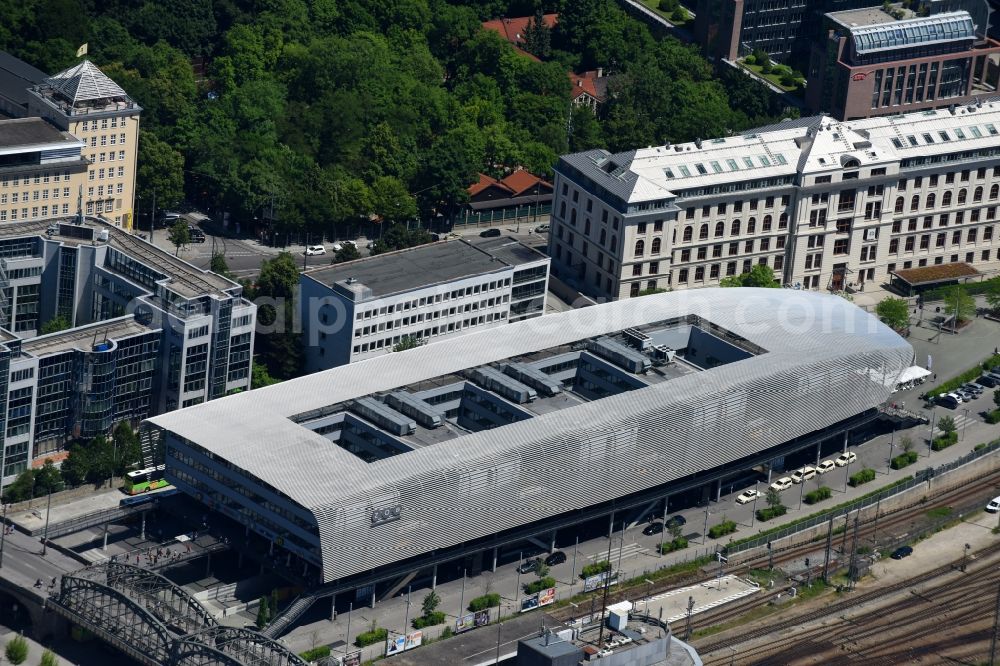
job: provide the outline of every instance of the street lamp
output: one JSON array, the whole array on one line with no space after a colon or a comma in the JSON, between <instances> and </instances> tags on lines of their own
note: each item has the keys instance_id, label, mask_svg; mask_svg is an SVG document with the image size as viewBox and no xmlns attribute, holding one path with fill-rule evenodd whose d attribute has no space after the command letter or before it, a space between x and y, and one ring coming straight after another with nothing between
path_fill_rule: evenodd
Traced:
<instances>
[{"instance_id":1,"label":"street lamp","mask_svg":"<svg viewBox=\"0 0 1000 666\"><path fill-rule=\"evenodd\" d=\"M966 570L968 555L970 548L971 550L971 546L968 542L964 546L963 558L961 567L961 571L964 573Z\"/></svg>"},{"instance_id":2,"label":"street lamp","mask_svg":"<svg viewBox=\"0 0 1000 666\"><path fill-rule=\"evenodd\" d=\"M848 458L845 469L844 493L846 493L849 479L849 471L852 460Z\"/></svg>"},{"instance_id":3,"label":"street lamp","mask_svg":"<svg viewBox=\"0 0 1000 666\"><path fill-rule=\"evenodd\" d=\"M894 444L895 424L893 428L890 441L890 449L888 462L887 467L887 474L890 473L893 456L894 448Z\"/></svg>"},{"instance_id":4,"label":"street lamp","mask_svg":"<svg viewBox=\"0 0 1000 666\"><path fill-rule=\"evenodd\" d=\"M963 421L961 439L964 443L964 436L965 430L968 420L969 409L965 407L964 412L965 419Z\"/></svg>"},{"instance_id":5,"label":"street lamp","mask_svg":"<svg viewBox=\"0 0 1000 666\"><path fill-rule=\"evenodd\" d=\"M756 505L757 499L759 495L759 481L755 481L755 493L752 506L751 521L750 527L752 528L754 524L755 517L756 511Z\"/></svg>"}]
</instances>

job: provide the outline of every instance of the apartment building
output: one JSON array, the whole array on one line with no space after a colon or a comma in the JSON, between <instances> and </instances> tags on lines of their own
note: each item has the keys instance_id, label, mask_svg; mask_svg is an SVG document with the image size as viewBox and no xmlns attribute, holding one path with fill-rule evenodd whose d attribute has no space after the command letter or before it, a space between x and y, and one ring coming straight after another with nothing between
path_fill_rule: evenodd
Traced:
<instances>
[{"instance_id":1,"label":"apartment building","mask_svg":"<svg viewBox=\"0 0 1000 666\"><path fill-rule=\"evenodd\" d=\"M808 72L807 103L814 112L826 112L840 119L852 119L974 102L976 96L992 94L1000 84L1000 44L985 35L986 25L976 25L973 15L964 10L922 16L900 5L887 5L826 14L827 33L814 43Z\"/></svg>"},{"instance_id":2,"label":"apartment building","mask_svg":"<svg viewBox=\"0 0 1000 666\"><path fill-rule=\"evenodd\" d=\"M10 120L0 120L0 223L65 216L77 213L82 189L86 186L90 164L83 154L85 142L39 118L19 118Z\"/></svg>"},{"instance_id":3,"label":"apartment building","mask_svg":"<svg viewBox=\"0 0 1000 666\"><path fill-rule=\"evenodd\" d=\"M132 228L139 119L142 109L122 89L88 59L63 71L35 82L25 89L25 82L37 79L37 70L6 54L0 60L0 110L15 118L43 118L55 127L82 142L80 153L87 162L83 182L66 184L64 172L59 195L64 194L68 184L70 191L70 202L63 197L56 210L36 196L46 192L45 187L29 189L33 206L23 206L24 178L21 174L15 186L13 175L2 187L12 187L11 196L21 188L22 200L17 219L39 219L64 215L68 204L69 213L76 213L79 206L85 215L100 215L126 230ZM46 169L28 174L32 185L44 185Z\"/></svg>"},{"instance_id":4,"label":"apartment building","mask_svg":"<svg viewBox=\"0 0 1000 666\"><path fill-rule=\"evenodd\" d=\"M433 342L473 331L544 314L548 281L549 257L508 236L470 241L462 239L438 242L304 272L300 277L302 327L305 345L307 371L313 372L379 356L389 352L406 337L422 343Z\"/></svg>"},{"instance_id":5,"label":"apartment building","mask_svg":"<svg viewBox=\"0 0 1000 666\"><path fill-rule=\"evenodd\" d=\"M1000 100L976 105L843 122L824 116L788 121L726 138L646 148L614 154L599 149L565 156L557 163L549 248L553 274L593 297L611 299L634 296L650 288L683 289L718 285L723 278L749 271L756 264L769 265L784 285L836 291L887 282L894 271L963 262L979 273L1000 270L1000 244L997 240L997 208L1000 204Z\"/></svg>"},{"instance_id":6,"label":"apartment building","mask_svg":"<svg viewBox=\"0 0 1000 666\"><path fill-rule=\"evenodd\" d=\"M249 389L256 306L243 298L241 285L196 267L97 218L68 221L37 220L0 224L0 441L0 481L6 482L30 464L39 464L47 457L58 458L71 442L105 433L123 419L136 425L146 417ZM46 323L58 317L70 328L39 336Z\"/></svg>"}]
</instances>

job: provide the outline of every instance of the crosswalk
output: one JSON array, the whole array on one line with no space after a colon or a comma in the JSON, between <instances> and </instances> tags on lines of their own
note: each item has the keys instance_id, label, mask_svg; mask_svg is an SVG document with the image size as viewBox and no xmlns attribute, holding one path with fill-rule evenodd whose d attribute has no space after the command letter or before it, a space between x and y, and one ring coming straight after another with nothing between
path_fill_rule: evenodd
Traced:
<instances>
[{"instance_id":1,"label":"crosswalk","mask_svg":"<svg viewBox=\"0 0 1000 666\"><path fill-rule=\"evenodd\" d=\"M960 433L963 427L970 426L980 422L979 419L974 418L970 409L968 416L962 410L956 410L957 413L953 415L949 414L954 421L956 428ZM938 437L944 434L937 424L940 421L935 421L934 436Z\"/></svg>"},{"instance_id":2,"label":"crosswalk","mask_svg":"<svg viewBox=\"0 0 1000 666\"><path fill-rule=\"evenodd\" d=\"M611 546L611 560L616 563L619 558L623 560L638 557L651 551L649 547L644 547L637 543L626 543L622 548L616 544ZM585 559L592 561L592 562L606 560L608 556L606 551L586 555Z\"/></svg>"}]
</instances>

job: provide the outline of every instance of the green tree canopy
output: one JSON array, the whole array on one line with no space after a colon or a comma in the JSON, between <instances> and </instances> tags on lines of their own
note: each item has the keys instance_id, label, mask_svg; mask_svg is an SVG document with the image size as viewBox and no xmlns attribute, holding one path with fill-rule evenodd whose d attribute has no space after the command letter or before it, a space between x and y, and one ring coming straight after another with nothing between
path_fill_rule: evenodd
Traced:
<instances>
[{"instance_id":1,"label":"green tree canopy","mask_svg":"<svg viewBox=\"0 0 1000 666\"><path fill-rule=\"evenodd\" d=\"M751 287L776 288L780 286L777 282L775 278L773 269L767 265L757 264L751 268L749 272L724 278L719 285L723 287Z\"/></svg>"},{"instance_id":2,"label":"green tree canopy","mask_svg":"<svg viewBox=\"0 0 1000 666\"><path fill-rule=\"evenodd\" d=\"M876 313L881 321L894 330L901 330L905 328L909 325L909 305L904 299L892 297L888 297L879 302L876 306Z\"/></svg>"},{"instance_id":3,"label":"green tree canopy","mask_svg":"<svg viewBox=\"0 0 1000 666\"><path fill-rule=\"evenodd\" d=\"M975 316L976 312L976 305L975 300L961 285L955 285L946 290L943 298L945 311L949 315L954 316L957 322L963 322Z\"/></svg>"},{"instance_id":4,"label":"green tree canopy","mask_svg":"<svg viewBox=\"0 0 1000 666\"><path fill-rule=\"evenodd\" d=\"M190 243L191 239L190 233L187 222L183 220L179 220L168 230L168 239L175 247L175 257L179 252L180 248Z\"/></svg>"},{"instance_id":5,"label":"green tree canopy","mask_svg":"<svg viewBox=\"0 0 1000 666\"><path fill-rule=\"evenodd\" d=\"M65 315L59 314L44 323L41 329L40 334L44 335L61 331L71 328L73 323Z\"/></svg>"}]
</instances>

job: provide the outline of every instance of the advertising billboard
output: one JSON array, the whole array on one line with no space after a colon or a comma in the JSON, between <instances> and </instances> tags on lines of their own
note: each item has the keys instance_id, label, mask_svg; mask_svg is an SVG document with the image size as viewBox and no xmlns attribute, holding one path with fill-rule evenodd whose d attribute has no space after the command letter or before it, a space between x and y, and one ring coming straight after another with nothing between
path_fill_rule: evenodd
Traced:
<instances>
[{"instance_id":1,"label":"advertising billboard","mask_svg":"<svg viewBox=\"0 0 1000 666\"><path fill-rule=\"evenodd\" d=\"M545 606L554 602L556 597L556 591L554 587L543 590L538 593L538 606Z\"/></svg>"},{"instance_id":2,"label":"advertising billboard","mask_svg":"<svg viewBox=\"0 0 1000 666\"><path fill-rule=\"evenodd\" d=\"M467 614L457 619L455 625L455 633L460 633L475 628L488 625L490 621L490 611L489 609Z\"/></svg>"},{"instance_id":3,"label":"advertising billboard","mask_svg":"<svg viewBox=\"0 0 1000 666\"><path fill-rule=\"evenodd\" d=\"M604 587L606 580L608 585L613 585L617 583L617 572L603 572L587 578L586 577L584 584L584 591L589 592Z\"/></svg>"},{"instance_id":4,"label":"advertising billboard","mask_svg":"<svg viewBox=\"0 0 1000 666\"><path fill-rule=\"evenodd\" d=\"M400 635L387 641L386 656L397 654L410 649L421 646L422 640L422 631L418 630L405 635Z\"/></svg>"},{"instance_id":5,"label":"advertising billboard","mask_svg":"<svg viewBox=\"0 0 1000 666\"><path fill-rule=\"evenodd\" d=\"M418 630L405 635L406 637L404 649L408 650L420 646L422 642L422 631Z\"/></svg>"}]
</instances>

